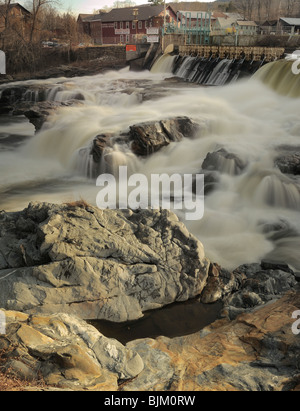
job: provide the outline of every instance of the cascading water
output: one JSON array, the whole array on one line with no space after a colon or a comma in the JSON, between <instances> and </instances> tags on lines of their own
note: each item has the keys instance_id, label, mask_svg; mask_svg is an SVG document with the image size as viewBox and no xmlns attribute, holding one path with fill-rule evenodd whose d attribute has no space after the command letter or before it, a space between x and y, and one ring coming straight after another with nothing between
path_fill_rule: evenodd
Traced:
<instances>
[{"instance_id":1,"label":"cascading water","mask_svg":"<svg viewBox=\"0 0 300 411\"><path fill-rule=\"evenodd\" d=\"M152 69L153 72L163 71L164 72L172 73L177 77L189 82L205 85L214 86L219 86L234 82L245 75L250 75L256 72L260 68L264 61L256 62L253 61L249 62L244 59L246 58L236 59L205 58L201 57L187 56L180 57L180 56L163 55L157 60Z\"/></svg>"},{"instance_id":2,"label":"cascading water","mask_svg":"<svg viewBox=\"0 0 300 411\"><path fill-rule=\"evenodd\" d=\"M255 74L255 78L259 79L278 93L286 96L293 97L300 97L300 75L293 73L293 65L295 61L284 60L280 60L272 63L266 64L261 70ZM300 62L296 63L296 68L298 69Z\"/></svg>"},{"instance_id":3,"label":"cascading water","mask_svg":"<svg viewBox=\"0 0 300 411\"><path fill-rule=\"evenodd\" d=\"M150 179L152 173L184 174L201 172L203 163L208 154L223 149L235 156L219 157L214 164L214 172L218 174L218 183L205 199L205 212L202 220L185 222L189 230L203 242L207 256L225 268L232 269L241 264L257 262L264 257L285 261L299 269L300 221L299 217L300 197L299 179L295 176L284 175L275 167L275 159L278 155L278 147L289 146L295 150L299 147L300 123L298 108L295 100L276 92L262 83L271 81L268 74L271 69L271 77L275 76L277 63L263 67L253 78L227 84L237 75L232 72L233 61L210 61L197 58L184 58L185 75L199 83L219 85L228 84L221 87L192 87L186 83L165 82L164 78L174 76L173 69L179 61L175 56L166 56L154 66L153 72L133 73L125 70L88 77L31 82L30 87L35 90L42 86L47 88L47 97L61 93L78 94L82 96L82 105L60 108L51 115L43 129L34 136L32 128L22 117L17 120L27 127L24 132L30 140L17 148L13 144L0 151L0 193L1 209L10 210L22 209L32 200L62 202L83 198L95 205L98 191L93 178L91 147L94 138L102 133L116 136L115 144L104 150L100 171L116 173L119 165L129 165L129 173L142 173ZM127 144L122 144L122 136L133 124L169 118L176 116L186 116L201 125L199 132L194 138L171 144L145 159L134 155ZM1 117L0 142L4 140L3 127L9 135L17 134L7 126L7 117ZM278 62L287 70L289 62ZM184 213L176 211L180 218L184 219ZM279 76L277 82L286 82ZM177 65L177 70L184 70Z\"/></svg>"}]
</instances>

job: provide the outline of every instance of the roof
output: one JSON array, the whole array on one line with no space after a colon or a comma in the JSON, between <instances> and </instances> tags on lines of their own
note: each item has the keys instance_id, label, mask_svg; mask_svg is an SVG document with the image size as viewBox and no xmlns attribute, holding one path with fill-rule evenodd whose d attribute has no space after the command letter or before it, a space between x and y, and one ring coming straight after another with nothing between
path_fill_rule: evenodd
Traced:
<instances>
[{"instance_id":1,"label":"roof","mask_svg":"<svg viewBox=\"0 0 300 411\"><path fill-rule=\"evenodd\" d=\"M236 24L238 24L240 26L257 26L256 22L252 21L237 21Z\"/></svg>"},{"instance_id":2,"label":"roof","mask_svg":"<svg viewBox=\"0 0 300 411\"><path fill-rule=\"evenodd\" d=\"M265 21L265 22L260 25L262 26L272 26L272 27L277 25L278 21L276 20L273 20L269 21Z\"/></svg>"},{"instance_id":3,"label":"roof","mask_svg":"<svg viewBox=\"0 0 300 411\"><path fill-rule=\"evenodd\" d=\"M144 5L140 6L131 7L123 8L113 9L109 12L98 16L98 20L99 19L103 22L129 21L136 20L134 19L143 20L147 20L151 18L155 17L162 13L164 9L163 5ZM134 9L138 9L138 16L136 17L134 16L133 11Z\"/></svg>"},{"instance_id":4,"label":"roof","mask_svg":"<svg viewBox=\"0 0 300 411\"><path fill-rule=\"evenodd\" d=\"M184 2L171 2L167 4L172 8L175 13L175 14L179 11L204 11L202 12L208 11L208 5L204 3L198 2L191 2L188 1Z\"/></svg>"},{"instance_id":5,"label":"roof","mask_svg":"<svg viewBox=\"0 0 300 411\"><path fill-rule=\"evenodd\" d=\"M183 18L187 17L185 18L190 19L188 18L194 19L201 18L201 13L202 15L202 19L206 18L205 17L205 14L208 18L208 14L207 12L191 11L193 12L183 11L182 10L177 12L180 13ZM211 20L216 20L216 17L211 17Z\"/></svg>"},{"instance_id":6,"label":"roof","mask_svg":"<svg viewBox=\"0 0 300 411\"><path fill-rule=\"evenodd\" d=\"M94 15L90 14L79 14L78 16L78 20L80 17L82 21L89 21L87 20L93 16Z\"/></svg>"},{"instance_id":7,"label":"roof","mask_svg":"<svg viewBox=\"0 0 300 411\"><path fill-rule=\"evenodd\" d=\"M32 13L20 4L18 3L11 3L10 5L9 3L9 8L19 7L20 8L21 8L25 13L30 14ZM0 10L3 9L4 9L8 6L4 4L3 4L1 5L0 6Z\"/></svg>"},{"instance_id":8,"label":"roof","mask_svg":"<svg viewBox=\"0 0 300 411\"><path fill-rule=\"evenodd\" d=\"M228 17L229 18L218 18L217 21L222 29L230 28L232 25L233 24L237 22L236 18L232 18Z\"/></svg>"},{"instance_id":9,"label":"roof","mask_svg":"<svg viewBox=\"0 0 300 411\"><path fill-rule=\"evenodd\" d=\"M300 18L282 18L284 17L280 18L280 20L281 20L287 24L287 25L294 26L300 26Z\"/></svg>"},{"instance_id":10,"label":"roof","mask_svg":"<svg viewBox=\"0 0 300 411\"><path fill-rule=\"evenodd\" d=\"M222 12L217 11L213 11L212 14L213 17L216 18L226 18L227 16L228 15Z\"/></svg>"}]
</instances>

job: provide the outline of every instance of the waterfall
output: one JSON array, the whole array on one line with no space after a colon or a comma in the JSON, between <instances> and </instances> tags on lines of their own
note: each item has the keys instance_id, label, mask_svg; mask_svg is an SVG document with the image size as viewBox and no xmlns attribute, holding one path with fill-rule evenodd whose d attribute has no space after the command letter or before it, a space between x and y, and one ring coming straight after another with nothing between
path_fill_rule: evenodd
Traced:
<instances>
[{"instance_id":1,"label":"waterfall","mask_svg":"<svg viewBox=\"0 0 300 411\"><path fill-rule=\"evenodd\" d=\"M173 68L176 58L176 56L163 55L155 62L151 69L151 72L154 73L172 73Z\"/></svg>"},{"instance_id":2,"label":"waterfall","mask_svg":"<svg viewBox=\"0 0 300 411\"><path fill-rule=\"evenodd\" d=\"M237 81L240 77L244 77L245 73L250 76L258 70L262 63L263 62L247 62L244 58L238 59L222 59L209 57L209 58L190 56L187 55L182 57L167 55L163 55L155 64L151 71L153 72L170 73L179 78L189 82L210 86L220 86Z\"/></svg>"},{"instance_id":3,"label":"waterfall","mask_svg":"<svg viewBox=\"0 0 300 411\"><path fill-rule=\"evenodd\" d=\"M285 96L294 97L300 97L300 74L293 73L293 67L294 61L284 60L279 60L274 62L267 64L258 71L254 76L254 78L259 80L278 93Z\"/></svg>"},{"instance_id":4,"label":"waterfall","mask_svg":"<svg viewBox=\"0 0 300 411\"><path fill-rule=\"evenodd\" d=\"M258 262L267 256L290 263L299 270L300 209L299 176L283 175L274 163L285 146L291 151L299 150L300 125L298 99L288 97L299 90L298 79L290 75L291 62L281 61L263 66L251 79L243 79L243 70L257 70L249 61L193 57L163 56L149 72L113 71L94 76L68 79L52 79L0 86L3 96L8 86L22 91L22 96L29 101L45 99L63 100L71 98L76 94L83 97L81 105L59 108L48 118L47 127L35 134L24 126L24 133L28 133L27 139L17 147L13 144L6 151L7 138L14 140L15 136L26 122L26 118L19 118L19 128L6 126L13 119L1 117L3 125L0 129L0 197L1 209L18 210L27 206L29 201L67 202L81 198L95 205L99 189L95 185L98 172L117 174L119 165L128 165L129 173L140 173L150 181L153 174L194 174L204 172L209 179L211 172L218 182L206 196L204 218L196 221L187 221L181 211L175 210L190 231L203 243L207 257L228 269L234 269L240 264ZM153 154L143 157L134 155L124 136L132 125L186 115L200 126L196 137L172 143ZM92 151L94 139L99 136L112 136L110 144L104 145L99 157L95 158ZM284 96L265 86L263 82L286 90ZM179 75L184 76L177 81L165 81L166 77ZM277 227L283 222L289 229L284 232ZM197 87L196 84L213 85L219 87ZM278 72L287 72L283 78Z\"/></svg>"},{"instance_id":5,"label":"waterfall","mask_svg":"<svg viewBox=\"0 0 300 411\"><path fill-rule=\"evenodd\" d=\"M224 59L219 62L210 75L204 84L209 85L225 85L230 75L230 68L234 60L232 60Z\"/></svg>"}]
</instances>

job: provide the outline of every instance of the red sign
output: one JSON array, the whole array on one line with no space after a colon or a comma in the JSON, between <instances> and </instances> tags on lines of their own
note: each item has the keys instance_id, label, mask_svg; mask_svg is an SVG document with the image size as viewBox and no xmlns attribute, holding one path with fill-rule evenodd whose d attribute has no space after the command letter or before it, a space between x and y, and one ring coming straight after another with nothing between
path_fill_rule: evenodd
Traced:
<instances>
[{"instance_id":1,"label":"red sign","mask_svg":"<svg viewBox=\"0 0 300 411\"><path fill-rule=\"evenodd\" d=\"M126 50L127 52L131 51L136 52L137 50L137 49L136 45L128 45L126 46Z\"/></svg>"}]
</instances>

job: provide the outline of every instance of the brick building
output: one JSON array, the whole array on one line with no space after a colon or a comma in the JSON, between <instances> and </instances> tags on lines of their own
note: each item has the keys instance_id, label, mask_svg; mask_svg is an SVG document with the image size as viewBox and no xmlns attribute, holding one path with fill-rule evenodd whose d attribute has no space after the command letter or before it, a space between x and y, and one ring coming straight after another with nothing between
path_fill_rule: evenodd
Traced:
<instances>
[{"instance_id":1,"label":"brick building","mask_svg":"<svg viewBox=\"0 0 300 411\"><path fill-rule=\"evenodd\" d=\"M159 5L155 6L151 5L140 6L114 9L107 13L102 13L98 15L79 15L78 20L79 29L92 38L95 44L115 44L144 43L149 41L149 34L151 28L154 33L159 33L164 22L164 5ZM176 21L176 15L170 6L166 7L166 22Z\"/></svg>"}]
</instances>

